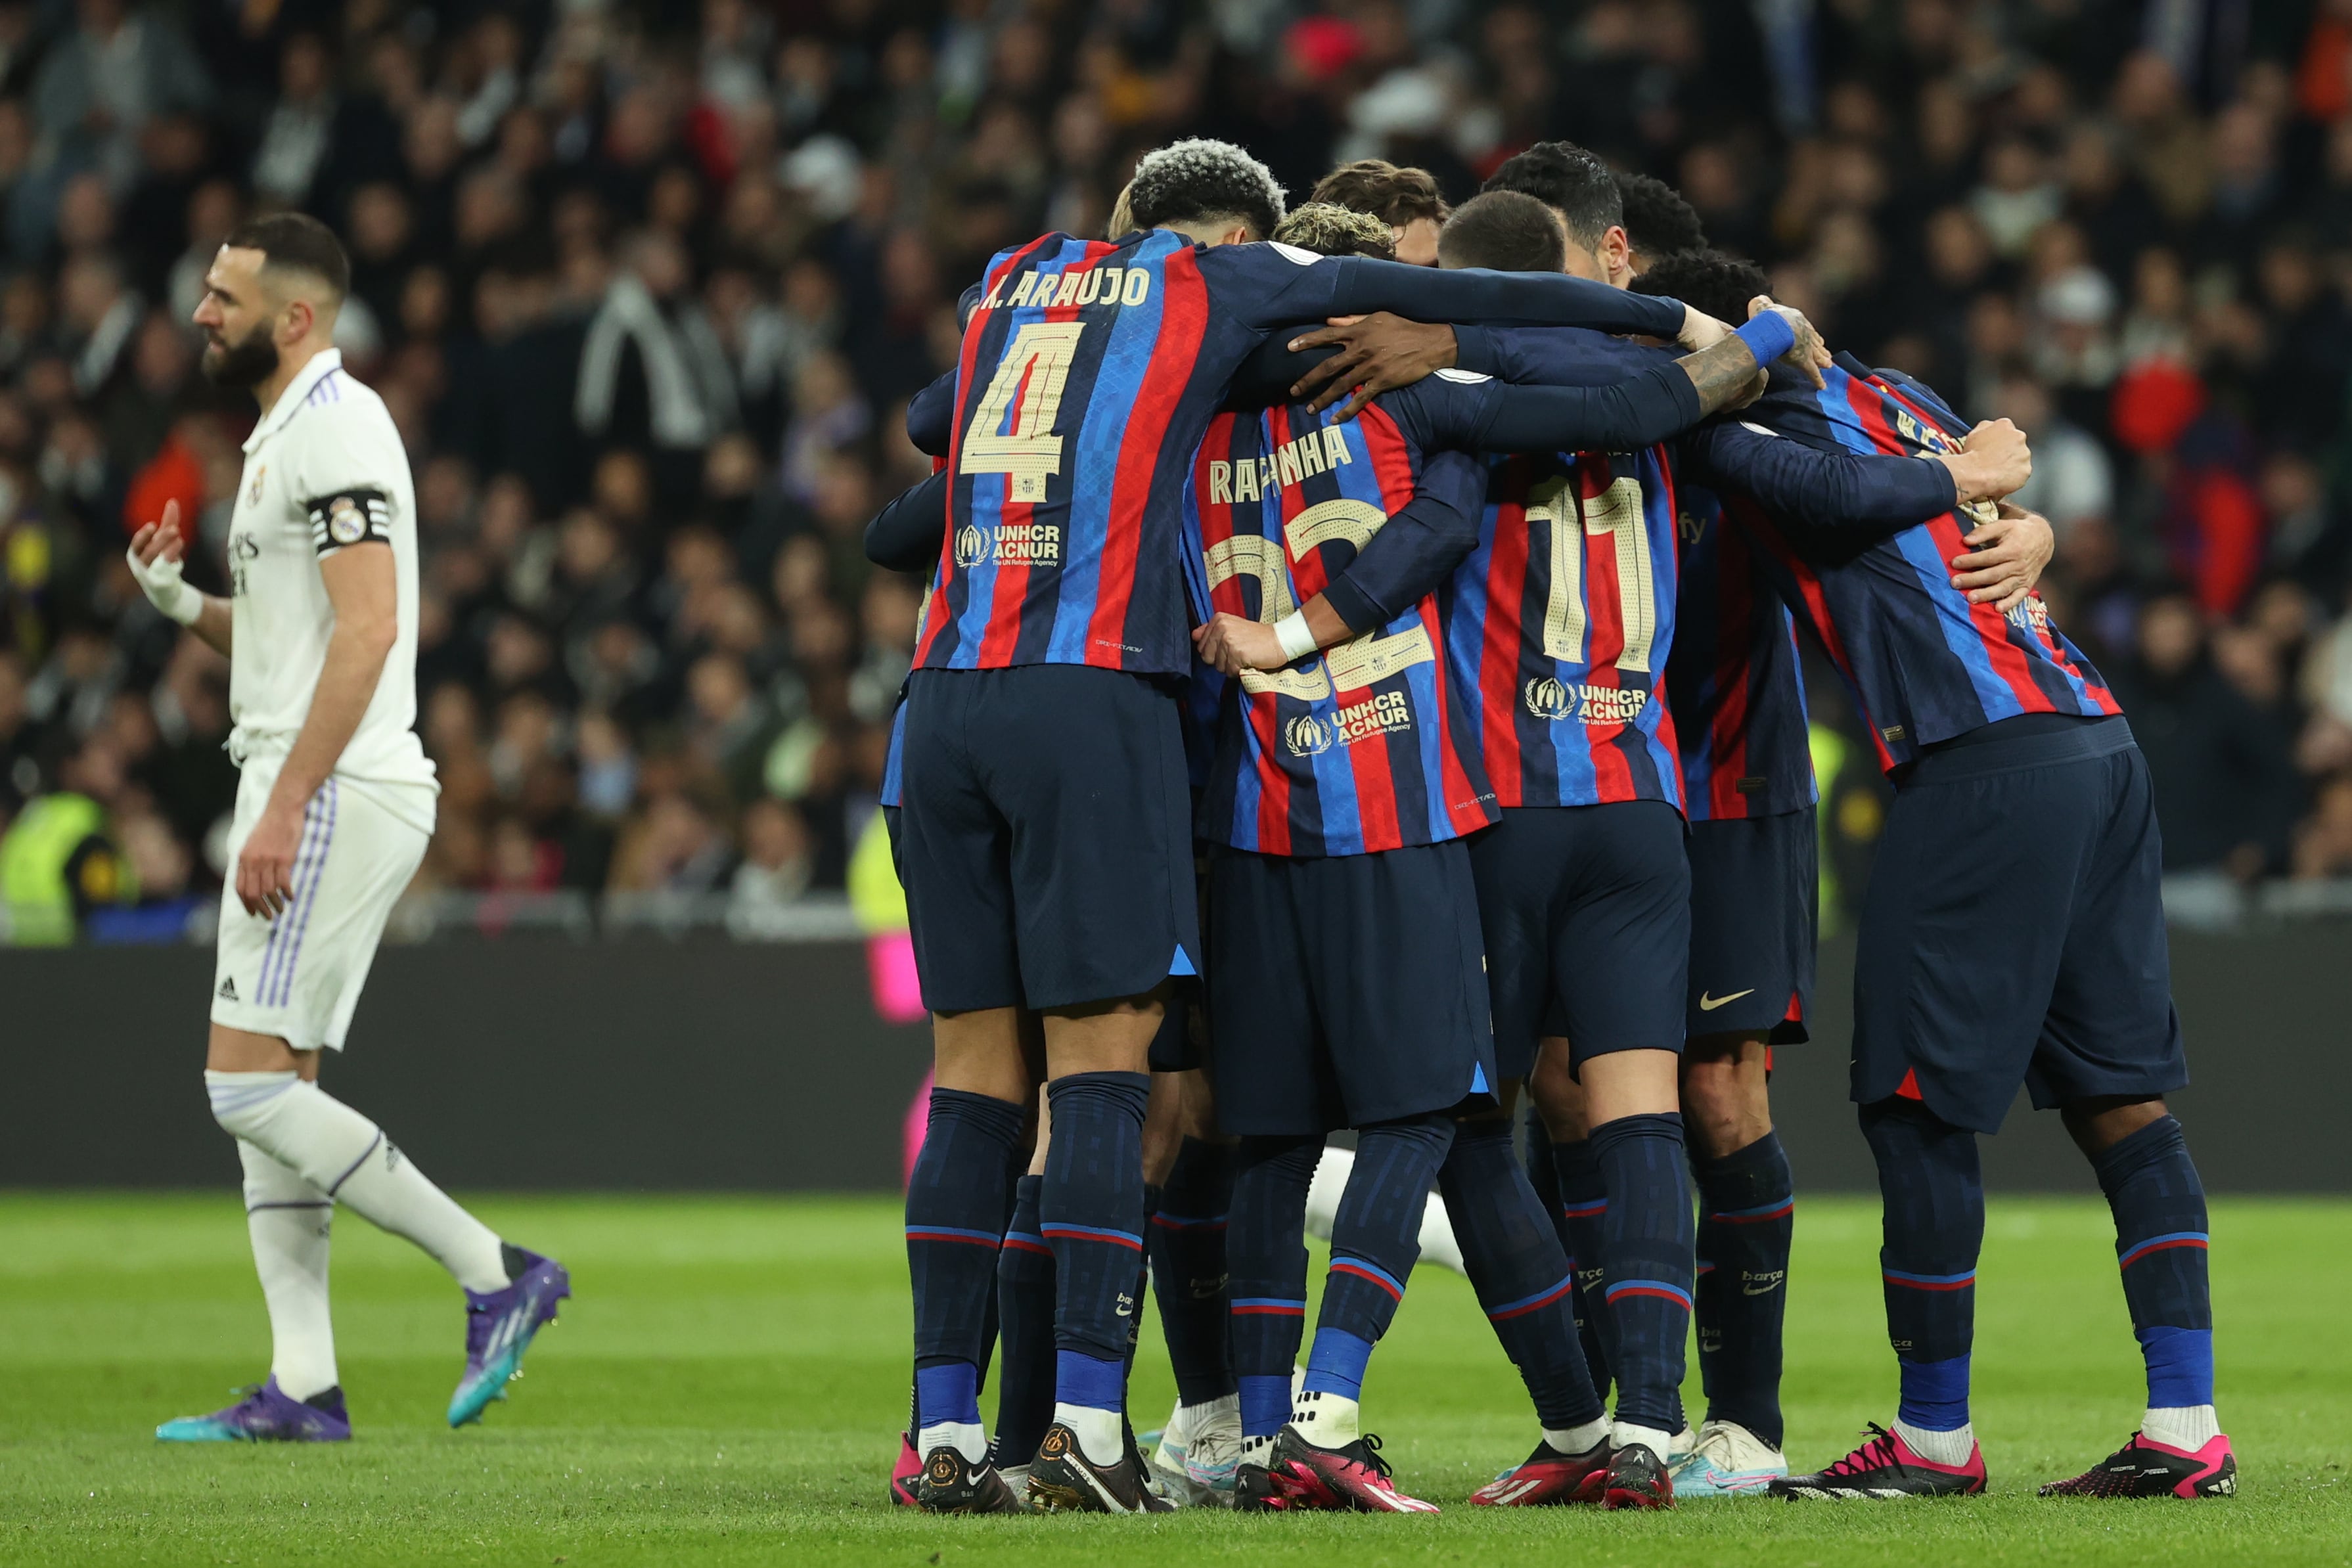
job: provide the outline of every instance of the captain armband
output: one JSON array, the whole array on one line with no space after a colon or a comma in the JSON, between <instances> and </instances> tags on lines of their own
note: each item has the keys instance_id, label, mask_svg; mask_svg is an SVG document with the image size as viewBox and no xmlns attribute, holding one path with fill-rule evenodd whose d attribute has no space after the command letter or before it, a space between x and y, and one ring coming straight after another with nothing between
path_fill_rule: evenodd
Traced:
<instances>
[{"instance_id":1,"label":"captain armband","mask_svg":"<svg viewBox=\"0 0 2352 1568\"><path fill-rule=\"evenodd\" d=\"M315 551L323 557L345 547L369 541L391 543L391 505L380 490L353 488L336 492L305 502Z\"/></svg>"}]
</instances>

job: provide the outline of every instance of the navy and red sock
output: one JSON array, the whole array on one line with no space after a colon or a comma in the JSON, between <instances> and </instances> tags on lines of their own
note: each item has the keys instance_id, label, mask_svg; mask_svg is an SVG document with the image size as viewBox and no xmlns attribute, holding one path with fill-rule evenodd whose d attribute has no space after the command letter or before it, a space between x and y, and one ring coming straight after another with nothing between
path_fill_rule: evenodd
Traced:
<instances>
[{"instance_id":1,"label":"navy and red sock","mask_svg":"<svg viewBox=\"0 0 2352 1568\"><path fill-rule=\"evenodd\" d=\"M1271 1439L1288 1418L1291 1408L1291 1378L1303 1334L1308 1260L1304 1242L1304 1218L1307 1195L1325 1140L1316 1136L1251 1136L1240 1140L1227 1242L1231 1281L1231 1342L1244 1438Z\"/></svg>"},{"instance_id":2,"label":"navy and red sock","mask_svg":"<svg viewBox=\"0 0 2352 1568\"><path fill-rule=\"evenodd\" d=\"M2166 1114L2105 1150L2092 1162L2116 1222L2117 1254L2126 1298L2147 1368L2149 1410L2191 1409L2214 1404L2211 1312L2208 1266L2210 1239L2205 1196L2178 1120Z\"/></svg>"},{"instance_id":3,"label":"navy and red sock","mask_svg":"<svg viewBox=\"0 0 2352 1568\"><path fill-rule=\"evenodd\" d=\"M1000 1464L1026 1464L1034 1456L1052 1418L1055 1369L1055 1270L1052 1251L1043 1238L1039 1210L1043 1176L1024 1174L1017 1181L1015 1201L998 1262L997 1288L1001 1353L999 1399L992 1449Z\"/></svg>"},{"instance_id":4,"label":"navy and red sock","mask_svg":"<svg viewBox=\"0 0 2352 1568\"><path fill-rule=\"evenodd\" d=\"M1228 1327L1229 1291L1227 1235L1234 1189L1236 1152L1233 1145L1187 1137L1171 1170L1146 1236L1153 1288L1180 1399L1188 1406L1211 1403L1236 1392Z\"/></svg>"},{"instance_id":5,"label":"navy and red sock","mask_svg":"<svg viewBox=\"0 0 2352 1568\"><path fill-rule=\"evenodd\" d=\"M969 1444L979 1430L977 1399L981 1367L987 1358L987 1316L1005 1223L1010 1173L1025 1113L1024 1105L956 1090L933 1088L926 1136L906 1194L906 1236L914 1298L917 1426L922 1429L955 1428L960 1442Z\"/></svg>"},{"instance_id":6,"label":"navy and red sock","mask_svg":"<svg viewBox=\"0 0 2352 1568\"><path fill-rule=\"evenodd\" d=\"M1552 1219L1514 1153L1508 1123L1491 1119L1461 1123L1439 1172L1438 1183L1469 1279L1506 1354L1521 1373L1543 1428L1562 1431L1597 1420L1601 1404L1590 1380L1574 1315L1574 1280Z\"/></svg>"},{"instance_id":7,"label":"navy and red sock","mask_svg":"<svg viewBox=\"0 0 2352 1568\"><path fill-rule=\"evenodd\" d=\"M1589 1378L1597 1393L1605 1397L1612 1385L1612 1322L1604 1299L1601 1233L1608 1205L1607 1188L1589 1139L1570 1143L1550 1143L1547 1136L1555 1212L1571 1271L1578 1283L1575 1298L1580 1343L1585 1354ZM1545 1135L1539 1119L1531 1126L1531 1139Z\"/></svg>"},{"instance_id":8,"label":"navy and red sock","mask_svg":"<svg viewBox=\"0 0 2352 1568\"><path fill-rule=\"evenodd\" d=\"M1311 1440L1324 1447L1344 1446L1359 1437L1356 1408L1370 1354L1391 1321L1419 1253L1419 1234L1426 1211L1428 1196L1454 1135L1454 1124L1447 1114L1434 1113L1359 1128L1355 1161L1333 1223L1331 1259L1297 1410L1294 1415Z\"/></svg>"},{"instance_id":9,"label":"navy and red sock","mask_svg":"<svg viewBox=\"0 0 2352 1568\"><path fill-rule=\"evenodd\" d=\"M1077 1419L1080 1412L1105 1412L1108 1423L1087 1416L1080 1435L1089 1458L1099 1464L1114 1461L1118 1445L1106 1435L1123 1414L1126 1368L1139 1292L1147 1202L1141 1164L1141 1134L1150 1082L1146 1073L1102 1071L1064 1075L1047 1085L1052 1128L1041 1194L1041 1235L1053 1251L1055 1275L1056 1419Z\"/></svg>"},{"instance_id":10,"label":"navy and red sock","mask_svg":"<svg viewBox=\"0 0 2352 1568\"><path fill-rule=\"evenodd\" d=\"M1770 1133L1720 1159L1691 1161L1699 1201L1696 1301L1700 1365L1710 1418L1738 1423L1777 1449L1783 1442L1783 1425L1780 1401L1787 1275L1793 1229L1793 1176L1777 1134Z\"/></svg>"},{"instance_id":11,"label":"navy and red sock","mask_svg":"<svg viewBox=\"0 0 2352 1568\"><path fill-rule=\"evenodd\" d=\"M1614 1416L1618 1424L1673 1435L1682 1425L1680 1396L1692 1300L1694 1222L1681 1116L1677 1113L1622 1116L1593 1128L1590 1141L1593 1161L1601 1169L1608 1199L1601 1228L1603 1294L1612 1336L1609 1351L1617 1390Z\"/></svg>"},{"instance_id":12,"label":"navy and red sock","mask_svg":"<svg viewBox=\"0 0 2352 1568\"><path fill-rule=\"evenodd\" d=\"M1897 1422L1923 1432L1955 1432L1969 1426L1969 1392L1975 1279L1984 1225L1984 1199L1976 1134L1944 1122L1918 1102L1892 1097L1860 1108L1861 1126L1876 1159L1883 1200L1882 1274L1890 1341L1898 1356L1902 1386Z\"/></svg>"}]
</instances>

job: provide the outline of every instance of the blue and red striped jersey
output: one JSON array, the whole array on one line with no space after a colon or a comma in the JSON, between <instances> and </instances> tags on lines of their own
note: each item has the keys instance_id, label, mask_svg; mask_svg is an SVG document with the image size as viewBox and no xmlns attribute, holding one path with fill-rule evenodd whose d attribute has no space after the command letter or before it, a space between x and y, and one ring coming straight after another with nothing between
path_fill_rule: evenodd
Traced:
<instances>
[{"instance_id":1,"label":"blue and red striped jersey","mask_svg":"<svg viewBox=\"0 0 2352 1568\"><path fill-rule=\"evenodd\" d=\"M1465 747L1452 712L1433 591L1383 624L1307 660L1227 683L1213 764L1197 820L1199 837L1250 852L1302 857L1365 853L1452 840L1494 822L1494 797L1475 749ZM1197 523L1213 609L1262 622L1276 622L1328 588L1389 521L1426 488L1432 500L1450 486L1465 526L1479 499L1480 465L1457 453L1440 453L1424 464L1419 447L1379 403L1344 423L1298 405L1217 416L1199 449L1186 484L1185 503Z\"/></svg>"},{"instance_id":2,"label":"blue and red striped jersey","mask_svg":"<svg viewBox=\"0 0 2352 1568\"><path fill-rule=\"evenodd\" d=\"M1633 452L1512 455L1493 465L1479 543L1440 595L1449 671L1463 695L1464 722L1503 806L1579 806L1637 800L1683 803L1674 726L1663 697L1663 676L1674 639L1677 574L1675 485L1662 447Z\"/></svg>"},{"instance_id":3,"label":"blue and red striped jersey","mask_svg":"<svg viewBox=\"0 0 2352 1568\"><path fill-rule=\"evenodd\" d=\"M2053 624L2038 593L2006 615L1953 588L1949 565L1978 517L1954 509L1874 539L1812 522L1797 507L1767 508L1747 497L1726 494L1727 511L1759 543L1758 554L1785 601L1811 625L1853 692L1870 727L1882 767L1891 769L1916 758L1922 748L2020 713L2052 713L2095 717L2121 711L2095 666ZM1819 392L1777 376L1771 392L1738 417L1744 426L1820 448L1914 456L1948 449L1969 426L1929 390L1897 371L1874 371L1842 354ZM1706 431L1687 438L1696 444L1739 438L1739 432ZM1709 456L1711 471L1735 466Z\"/></svg>"},{"instance_id":4,"label":"blue and red striped jersey","mask_svg":"<svg viewBox=\"0 0 2352 1568\"><path fill-rule=\"evenodd\" d=\"M1727 524L1715 492L1683 476L1678 487L1681 542L1679 598L1675 638L1667 663L1667 690L1683 774L1686 816L1694 821L1761 817L1802 809L1818 800L1794 622L1747 535Z\"/></svg>"},{"instance_id":5,"label":"blue and red striped jersey","mask_svg":"<svg viewBox=\"0 0 2352 1568\"><path fill-rule=\"evenodd\" d=\"M1206 602L1181 529L1183 473L1239 364L1277 327L1355 311L1394 309L1437 319L1509 319L1675 335L1683 308L1562 276L1435 271L1356 257L1328 258L1273 243L1198 247L1176 232L1155 231L1095 243L1055 233L1000 254L989 266L962 331L948 458L947 538L916 649L918 668L976 668L1055 662L1181 676L1190 664L1190 611Z\"/></svg>"}]
</instances>

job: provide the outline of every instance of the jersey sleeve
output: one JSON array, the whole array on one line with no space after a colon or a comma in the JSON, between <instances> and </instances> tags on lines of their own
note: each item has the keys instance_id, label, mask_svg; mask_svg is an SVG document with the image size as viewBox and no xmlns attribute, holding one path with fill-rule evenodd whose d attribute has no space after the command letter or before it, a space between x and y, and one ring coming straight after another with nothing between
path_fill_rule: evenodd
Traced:
<instances>
[{"instance_id":1,"label":"jersey sleeve","mask_svg":"<svg viewBox=\"0 0 2352 1568\"><path fill-rule=\"evenodd\" d=\"M1945 465L1916 456L1828 451L1760 426L1728 417L1707 423L1688 433L1678 444L1682 462L1692 478L1714 487L1745 492L1770 511L1781 512L1816 525L1885 531L1907 528L1952 509L1958 500L1955 481Z\"/></svg>"},{"instance_id":2,"label":"jersey sleeve","mask_svg":"<svg viewBox=\"0 0 2352 1568\"><path fill-rule=\"evenodd\" d=\"M1350 630L1360 632L1391 622L1444 582L1477 545L1486 486L1486 466L1464 452L1447 451L1430 455L1418 479L1415 497L1374 534L1346 569L1325 587L1324 597Z\"/></svg>"},{"instance_id":3,"label":"jersey sleeve","mask_svg":"<svg viewBox=\"0 0 2352 1568\"><path fill-rule=\"evenodd\" d=\"M1635 294L1564 274L1501 273L1476 269L1442 270L1360 257L1322 257L1300 248L1272 242L1206 248L1199 263L1221 309L1252 329L1267 329L1286 323L1319 322L1329 316L1386 310L1424 320L1586 327L1605 332L1650 334L1673 339L1681 332L1685 307L1669 298Z\"/></svg>"},{"instance_id":4,"label":"jersey sleeve","mask_svg":"<svg viewBox=\"0 0 2352 1568\"><path fill-rule=\"evenodd\" d=\"M400 488L394 469L404 468L408 458L388 413L351 398L342 402L306 411L298 424L289 491L306 517L314 550L322 559L346 548L370 542L390 544L395 521L393 509Z\"/></svg>"},{"instance_id":5,"label":"jersey sleeve","mask_svg":"<svg viewBox=\"0 0 2352 1568\"><path fill-rule=\"evenodd\" d=\"M877 565L919 576L928 576L936 566L944 545L950 476L942 470L902 492L883 507L865 529L864 547L867 559Z\"/></svg>"},{"instance_id":6,"label":"jersey sleeve","mask_svg":"<svg viewBox=\"0 0 2352 1568\"><path fill-rule=\"evenodd\" d=\"M1560 386L1604 385L1622 379L1644 366L1675 358L1678 350L1643 345L1603 334L1571 329L1470 326L1456 328L1456 369L1490 374L1508 383Z\"/></svg>"},{"instance_id":7,"label":"jersey sleeve","mask_svg":"<svg viewBox=\"0 0 2352 1568\"><path fill-rule=\"evenodd\" d=\"M932 457L946 457L951 444L957 372L950 369L916 393L909 401L906 417L907 435L916 449Z\"/></svg>"},{"instance_id":8,"label":"jersey sleeve","mask_svg":"<svg viewBox=\"0 0 2352 1568\"><path fill-rule=\"evenodd\" d=\"M1441 444L1484 451L1634 451L1663 441L1699 422L1704 413L1696 385L1679 365L1670 361L1638 370L1630 377L1600 386L1513 385L1458 371L1439 371L1423 385L1451 386L1451 393L1433 400L1447 407L1446 428L1433 437Z\"/></svg>"}]
</instances>

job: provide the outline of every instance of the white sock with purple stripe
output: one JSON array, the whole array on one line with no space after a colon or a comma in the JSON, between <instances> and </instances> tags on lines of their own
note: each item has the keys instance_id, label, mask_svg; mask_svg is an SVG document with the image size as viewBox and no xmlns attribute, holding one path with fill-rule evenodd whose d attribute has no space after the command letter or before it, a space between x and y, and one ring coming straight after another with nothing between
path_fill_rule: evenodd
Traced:
<instances>
[{"instance_id":1,"label":"white sock with purple stripe","mask_svg":"<svg viewBox=\"0 0 2352 1568\"><path fill-rule=\"evenodd\" d=\"M232 1073L207 1071L205 1077L215 1118L226 1132L251 1144L380 1228L409 1239L440 1261L465 1288L480 1293L499 1290L509 1283L499 1239L425 1177L372 1121L292 1072Z\"/></svg>"},{"instance_id":2,"label":"white sock with purple stripe","mask_svg":"<svg viewBox=\"0 0 2352 1568\"><path fill-rule=\"evenodd\" d=\"M308 1400L339 1383L329 1299L329 1268L332 1200L320 1188L249 1142L240 1139L237 1145L242 1164L249 1236L270 1320L273 1343L271 1371L282 1391L297 1400Z\"/></svg>"}]
</instances>

